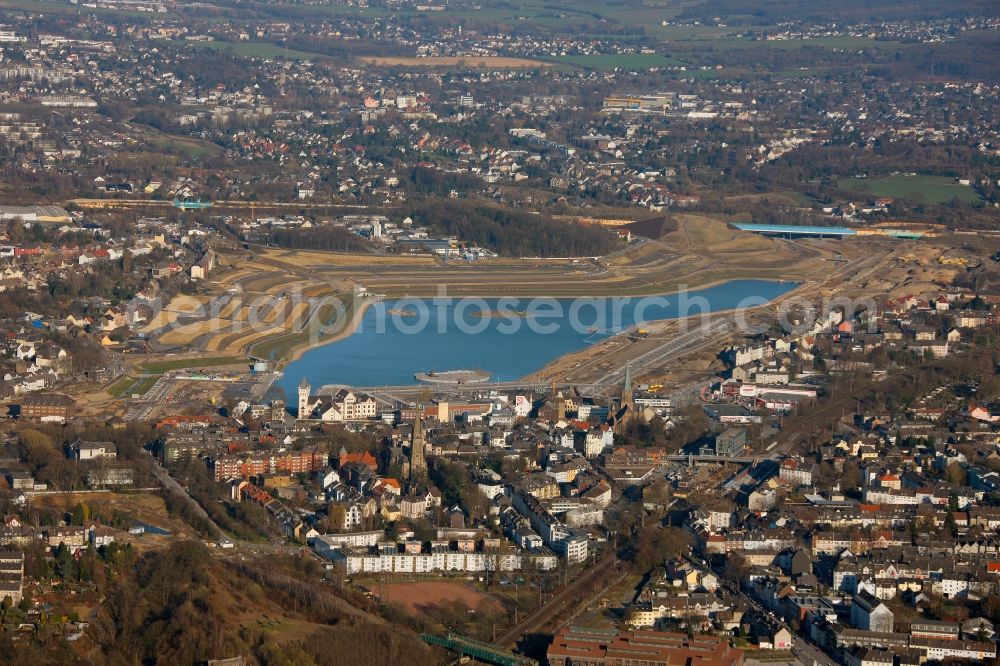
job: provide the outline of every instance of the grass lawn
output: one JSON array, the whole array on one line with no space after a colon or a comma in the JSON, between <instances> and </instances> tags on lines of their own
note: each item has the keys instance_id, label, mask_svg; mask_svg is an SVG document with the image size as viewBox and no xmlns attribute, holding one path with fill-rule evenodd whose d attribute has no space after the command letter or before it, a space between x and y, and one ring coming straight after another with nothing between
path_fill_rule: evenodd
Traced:
<instances>
[{"instance_id":1,"label":"grass lawn","mask_svg":"<svg viewBox=\"0 0 1000 666\"><path fill-rule=\"evenodd\" d=\"M159 378L159 374L143 376L139 378L129 376L123 377L106 389L109 394L115 397L130 396L134 394L142 395L149 391Z\"/></svg>"},{"instance_id":2,"label":"grass lawn","mask_svg":"<svg viewBox=\"0 0 1000 666\"><path fill-rule=\"evenodd\" d=\"M195 138L164 133L152 127L133 122L133 127L136 131L137 138L148 143L152 147L162 152L176 151L185 154L190 157L199 157L221 153L223 148L213 143Z\"/></svg>"},{"instance_id":3,"label":"grass lawn","mask_svg":"<svg viewBox=\"0 0 1000 666\"><path fill-rule=\"evenodd\" d=\"M125 376L115 382L106 389L107 393L115 397L119 397L125 393L127 389L135 383L135 377Z\"/></svg>"},{"instance_id":4,"label":"grass lawn","mask_svg":"<svg viewBox=\"0 0 1000 666\"><path fill-rule=\"evenodd\" d=\"M970 187L956 183L953 178L944 176L900 176L864 179L850 178L840 179L837 184L840 189L867 194L877 197L888 197L935 204L946 202L956 197L963 202L974 203L980 200L978 193Z\"/></svg>"},{"instance_id":5,"label":"grass lawn","mask_svg":"<svg viewBox=\"0 0 1000 666\"><path fill-rule=\"evenodd\" d=\"M617 68L628 69L641 69L657 67L683 66L685 63L660 54L600 54L598 55L584 55L560 56L552 59L557 62L566 63L581 67L608 70Z\"/></svg>"},{"instance_id":6,"label":"grass lawn","mask_svg":"<svg viewBox=\"0 0 1000 666\"><path fill-rule=\"evenodd\" d=\"M160 375L150 375L144 377L134 384L132 386L129 392L131 394L145 395L159 379Z\"/></svg>"},{"instance_id":7,"label":"grass lawn","mask_svg":"<svg viewBox=\"0 0 1000 666\"><path fill-rule=\"evenodd\" d=\"M221 148L207 142L201 142L181 137L169 137L164 134L164 138L152 139L149 143L156 149L166 152L172 149L175 149L188 155L194 158L202 157L208 155L216 155L222 152Z\"/></svg>"},{"instance_id":8,"label":"grass lawn","mask_svg":"<svg viewBox=\"0 0 1000 666\"><path fill-rule=\"evenodd\" d=\"M248 364L247 360L243 358L227 357L198 357L191 358L152 362L143 365L139 368L144 372L150 374L160 374L172 370L227 365Z\"/></svg>"}]
</instances>

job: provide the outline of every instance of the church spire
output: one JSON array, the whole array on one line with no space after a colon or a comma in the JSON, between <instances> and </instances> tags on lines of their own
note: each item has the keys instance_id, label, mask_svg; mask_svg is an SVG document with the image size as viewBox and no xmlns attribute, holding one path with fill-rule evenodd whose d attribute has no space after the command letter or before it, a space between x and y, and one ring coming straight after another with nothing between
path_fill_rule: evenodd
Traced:
<instances>
[{"instance_id":1,"label":"church spire","mask_svg":"<svg viewBox=\"0 0 1000 666\"><path fill-rule=\"evenodd\" d=\"M413 426L410 449L410 455L409 476L411 481L417 473L421 473L427 469L425 454L425 433L423 423L423 406L419 405L417 411L416 418Z\"/></svg>"},{"instance_id":2,"label":"church spire","mask_svg":"<svg viewBox=\"0 0 1000 666\"><path fill-rule=\"evenodd\" d=\"M616 431L620 434L623 432L629 420L635 417L635 412L634 397L632 385L631 365L629 361L626 366L619 408L614 421Z\"/></svg>"}]
</instances>

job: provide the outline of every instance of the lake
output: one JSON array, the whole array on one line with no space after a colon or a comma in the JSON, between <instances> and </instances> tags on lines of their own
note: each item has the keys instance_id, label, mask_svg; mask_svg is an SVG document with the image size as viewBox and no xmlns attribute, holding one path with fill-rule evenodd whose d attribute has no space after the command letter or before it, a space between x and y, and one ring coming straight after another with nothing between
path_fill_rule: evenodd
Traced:
<instances>
[{"instance_id":1,"label":"lake","mask_svg":"<svg viewBox=\"0 0 1000 666\"><path fill-rule=\"evenodd\" d=\"M407 385L416 383L413 373L475 368L490 373L490 381L512 381L535 372L557 358L644 322L761 305L797 287L796 283L761 280L734 280L712 287L651 297L614 297L586 299L405 299L377 302L366 310L357 330L346 338L310 350L287 366L278 384L292 400L301 379L305 376L315 389L327 383L357 386Z\"/></svg>"}]
</instances>

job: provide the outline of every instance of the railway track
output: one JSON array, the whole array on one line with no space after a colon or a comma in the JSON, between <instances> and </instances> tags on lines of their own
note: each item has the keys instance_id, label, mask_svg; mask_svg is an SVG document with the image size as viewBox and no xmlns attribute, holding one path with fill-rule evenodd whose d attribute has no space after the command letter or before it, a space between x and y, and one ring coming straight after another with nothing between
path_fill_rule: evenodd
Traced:
<instances>
[{"instance_id":1,"label":"railway track","mask_svg":"<svg viewBox=\"0 0 1000 666\"><path fill-rule=\"evenodd\" d=\"M609 569L619 571L615 566L615 557L611 555L596 562L560 591L556 592L548 601L509 629L496 640L496 644L506 646L514 646L520 637L534 630L540 629L548 622L565 610L569 609L574 601L578 604L590 602L579 598L578 593L582 588L600 578L608 575ZM608 581L608 585L618 583L627 573L623 570L612 580Z\"/></svg>"}]
</instances>

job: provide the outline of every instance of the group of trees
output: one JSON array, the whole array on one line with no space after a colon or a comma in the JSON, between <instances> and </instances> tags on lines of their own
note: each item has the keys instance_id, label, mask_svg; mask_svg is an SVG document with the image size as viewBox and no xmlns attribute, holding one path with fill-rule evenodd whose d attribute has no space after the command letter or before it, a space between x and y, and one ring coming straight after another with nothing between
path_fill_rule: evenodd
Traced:
<instances>
[{"instance_id":1,"label":"group of trees","mask_svg":"<svg viewBox=\"0 0 1000 666\"><path fill-rule=\"evenodd\" d=\"M468 202L456 200L424 200L415 205L409 215L417 225L429 227L434 233L456 237L466 243L490 249L502 255L520 257L598 256L611 252L619 242L616 234L603 227L564 222L525 211L500 207L480 202Z\"/></svg>"},{"instance_id":2,"label":"group of trees","mask_svg":"<svg viewBox=\"0 0 1000 666\"><path fill-rule=\"evenodd\" d=\"M470 480L468 472L464 464L437 458L429 469L429 475L431 479L442 494L442 504L449 507L457 505L465 512L466 516L475 519L484 517L488 511L489 503L486 498L478 489L477 485Z\"/></svg>"},{"instance_id":3,"label":"group of trees","mask_svg":"<svg viewBox=\"0 0 1000 666\"><path fill-rule=\"evenodd\" d=\"M267 243L283 248L348 252L361 252L370 251L371 246L357 235L342 227L330 226L326 225L304 229L273 229L262 240Z\"/></svg>"},{"instance_id":4,"label":"group of trees","mask_svg":"<svg viewBox=\"0 0 1000 666\"><path fill-rule=\"evenodd\" d=\"M82 463L67 456L66 445L78 438L91 441L109 441L117 446L117 463L127 464L134 470L136 482L142 486L149 478L150 458L143 453L143 445L151 439L150 430L147 426L133 425L121 430L100 426L94 426L82 429L64 430L58 427L44 424L34 427L26 427L18 430L15 442L17 458L26 462L29 470L37 480L47 483L53 488L59 490L73 490L82 488L86 472L104 462Z\"/></svg>"}]
</instances>

